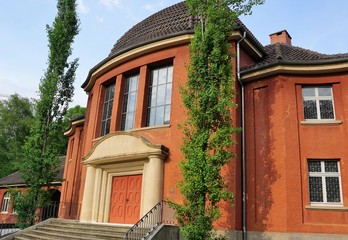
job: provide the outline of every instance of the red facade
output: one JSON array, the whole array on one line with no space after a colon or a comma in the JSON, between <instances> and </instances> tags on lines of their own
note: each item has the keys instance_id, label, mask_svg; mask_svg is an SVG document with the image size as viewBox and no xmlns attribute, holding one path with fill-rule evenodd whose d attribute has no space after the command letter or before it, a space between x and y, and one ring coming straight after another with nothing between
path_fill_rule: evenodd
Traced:
<instances>
[{"instance_id":1,"label":"red facade","mask_svg":"<svg viewBox=\"0 0 348 240\"><path fill-rule=\"evenodd\" d=\"M234 137L238 143L232 150L236 155L224 169L223 173L231 191L235 193L235 203L233 207L226 203L221 203L222 217L215 225L216 229L226 231L229 238L239 237L243 227L243 215L246 220L245 228L251 239L286 239L290 236L299 239L311 236L327 239L325 234L348 234L348 198L347 183L348 129L344 121L348 118L348 55L323 55L300 48L291 46L291 38L286 31L276 35L285 37L285 41L276 39L271 45L264 47L255 39L247 28L243 27L233 33L231 39L231 50L236 51L238 42L246 30L247 38L238 43L241 52L233 59L234 73L238 72L236 62L240 61L241 82L245 91L245 99L241 97L241 85L236 81L235 85L237 92L236 102L240 107L244 101L245 112L239 107L231 113L235 126L241 127L243 114L245 118L245 159L243 155L242 133ZM140 217L159 201L165 199L180 201L181 197L176 184L181 178L180 170L182 135L179 125L185 120L185 112L180 95L180 86L184 86L187 76L186 66L189 62L189 42L193 31L181 31L151 39L143 39L125 34L115 46L110 56L93 68L82 86L89 96L86 117L72 121L72 127L66 134L69 138L69 142L62 191L60 217L92 222L129 223ZM182 2L162 11L177 11L175 17L185 19L187 15ZM163 16L155 14L134 27L131 32L143 26L154 27L153 18ZM245 160L246 208L243 212L242 165ZM127 221L127 205L124 201L136 202ZM130 179L139 179L137 189L128 187ZM128 46L119 45L128 41ZM124 185L117 183L125 179Z\"/></svg>"}]
</instances>

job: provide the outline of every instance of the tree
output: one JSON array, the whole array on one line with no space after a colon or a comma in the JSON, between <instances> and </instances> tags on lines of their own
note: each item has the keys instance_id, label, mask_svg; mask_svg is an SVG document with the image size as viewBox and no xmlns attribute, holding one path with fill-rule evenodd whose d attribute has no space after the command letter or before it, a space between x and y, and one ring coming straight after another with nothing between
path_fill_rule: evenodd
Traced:
<instances>
[{"instance_id":1,"label":"tree","mask_svg":"<svg viewBox=\"0 0 348 240\"><path fill-rule=\"evenodd\" d=\"M233 194L227 190L227 185L221 174L222 167L227 164L233 155L231 147L234 143L232 136L240 130L233 126L230 110L237 107L233 102L235 92L231 58L232 59L231 46L228 40L231 35L236 18L241 14L250 13L253 5L262 3L262 0L186 0L190 13L194 16L196 21L194 37L191 42L190 63L188 67L188 79L185 87L182 91L182 97L183 103L187 110L187 119L183 127L184 138L181 150L184 158L180 165L183 179L179 184L180 190L183 196L183 204L174 206L177 211L178 221L181 226L182 235L188 240L197 240L214 239L212 232L213 224L221 215L218 204L223 200L229 200L233 203Z\"/></svg>"},{"instance_id":2,"label":"tree","mask_svg":"<svg viewBox=\"0 0 348 240\"><path fill-rule=\"evenodd\" d=\"M10 174L18 170L21 162L25 156L22 146L23 147L25 140L29 133L33 120L33 114L34 104L30 99L22 97L17 94L13 94L7 100L0 100L0 167L1 165L0 178L1 178Z\"/></svg>"},{"instance_id":3,"label":"tree","mask_svg":"<svg viewBox=\"0 0 348 240\"><path fill-rule=\"evenodd\" d=\"M31 128L30 135L25 144L26 158L22 165L21 176L25 182L27 187L27 192L21 196L18 201L17 207L25 206L28 217L21 218L19 209L15 206L18 213L17 221L23 219L25 225L32 225L35 221L35 215L36 209L42 207L47 201L48 197L48 193L47 189L51 188L51 183L55 180L60 164L58 157L62 154L62 143L58 141L65 130L62 121L67 111L68 105L72 100L73 92L73 84L75 77L75 72L78 66L78 59L68 62L69 58L72 52L71 46L74 41L74 37L79 33L79 21L76 11L76 0L57 0L57 14L52 26L46 26L49 44L48 66L39 86L39 99L36 105L34 122ZM21 201L29 204L20 204Z\"/></svg>"}]
</instances>

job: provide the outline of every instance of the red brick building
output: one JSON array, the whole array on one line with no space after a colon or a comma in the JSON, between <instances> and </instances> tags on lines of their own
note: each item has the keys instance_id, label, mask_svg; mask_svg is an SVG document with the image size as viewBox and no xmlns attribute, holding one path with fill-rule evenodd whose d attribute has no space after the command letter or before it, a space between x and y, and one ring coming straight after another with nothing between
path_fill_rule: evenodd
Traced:
<instances>
[{"instance_id":1,"label":"red brick building","mask_svg":"<svg viewBox=\"0 0 348 240\"><path fill-rule=\"evenodd\" d=\"M0 179L0 195L1 199L0 220L0 224L11 223L16 223L16 211L12 205L12 197L11 190L21 191L23 194L27 188L25 182L22 178L19 171L16 172L5 177ZM40 221L49 218L54 217L58 217L59 204L61 195L61 187L64 169L65 163L65 157L60 157L61 166L58 173L56 177L57 181L51 183L52 189L51 188L52 194L50 204L44 208L38 210L38 218L40 218ZM49 213L47 210L49 207Z\"/></svg>"},{"instance_id":2,"label":"red brick building","mask_svg":"<svg viewBox=\"0 0 348 240\"><path fill-rule=\"evenodd\" d=\"M235 193L235 206L221 205L223 216L216 224L216 229L221 230L231 239L241 239L243 228L249 239L348 239L348 158L348 129L345 121L348 117L348 54L326 55L291 45L291 36L284 30L271 35L271 45L263 46L239 19L230 38L232 50L237 53L233 61L237 93L236 101L240 107L231 114L237 127L242 125L244 119L244 133L235 137L238 143L232 150L238 156L223 170L229 189ZM107 57L91 69L82 87L88 95L86 117L75 119L66 135L69 139L59 217L91 222L133 224L158 202L164 199L182 200L176 185L181 178L178 164L181 159L180 146L182 142L182 134L179 125L185 118L179 88L184 85L187 78L186 66L189 62L189 42L193 35L194 20L187 12L187 6L183 3L178 3L151 16L133 27L118 40Z\"/></svg>"}]
</instances>

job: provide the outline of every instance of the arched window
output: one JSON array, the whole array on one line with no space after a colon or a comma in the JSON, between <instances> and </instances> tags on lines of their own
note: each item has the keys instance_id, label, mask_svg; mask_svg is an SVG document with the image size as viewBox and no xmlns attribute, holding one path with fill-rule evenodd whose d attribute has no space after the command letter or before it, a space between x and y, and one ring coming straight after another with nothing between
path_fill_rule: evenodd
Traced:
<instances>
[{"instance_id":1,"label":"arched window","mask_svg":"<svg viewBox=\"0 0 348 240\"><path fill-rule=\"evenodd\" d=\"M2 203L1 212L3 212L7 213L8 211L9 206L10 202L10 193L8 192L7 191L4 195Z\"/></svg>"}]
</instances>

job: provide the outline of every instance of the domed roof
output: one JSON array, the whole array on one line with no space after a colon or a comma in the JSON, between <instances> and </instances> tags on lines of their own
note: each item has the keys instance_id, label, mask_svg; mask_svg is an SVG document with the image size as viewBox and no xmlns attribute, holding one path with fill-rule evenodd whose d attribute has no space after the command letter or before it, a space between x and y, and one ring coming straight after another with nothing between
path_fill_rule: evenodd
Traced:
<instances>
[{"instance_id":1,"label":"domed roof","mask_svg":"<svg viewBox=\"0 0 348 240\"><path fill-rule=\"evenodd\" d=\"M164 9L152 15L134 26L119 39L113 47L109 55L109 57L116 55L136 47L167 38L188 33L194 33L194 25L196 21L193 16L188 13L189 9L185 2L181 2ZM248 35L259 48L263 49L262 45L239 19L236 20L235 30L239 30L246 31Z\"/></svg>"},{"instance_id":2,"label":"domed roof","mask_svg":"<svg viewBox=\"0 0 348 240\"><path fill-rule=\"evenodd\" d=\"M186 34L194 34L194 26L197 21L193 16L188 13L189 9L185 2L181 2L164 9L152 15L135 25L122 36L114 45L109 55L103 60L91 69L86 80L80 87L85 88L87 85L93 72L95 71L105 63L110 60L126 52L141 46L165 39ZM236 19L234 30L244 32L246 32L248 39L262 52L264 52L263 45L259 42L245 25L238 19Z\"/></svg>"},{"instance_id":3,"label":"domed roof","mask_svg":"<svg viewBox=\"0 0 348 240\"><path fill-rule=\"evenodd\" d=\"M137 46L156 41L163 38L167 38L172 36L179 35L186 33L193 33L193 17L188 14L188 7L185 2L181 2L166 8L152 15L134 26L123 35L116 43L113 47L109 55L110 56L117 55L121 53Z\"/></svg>"}]
</instances>

